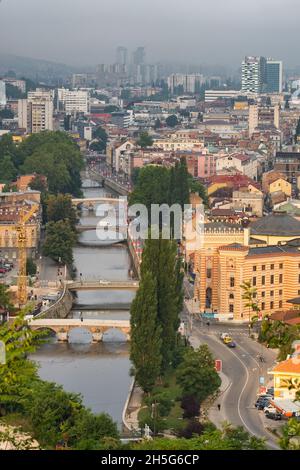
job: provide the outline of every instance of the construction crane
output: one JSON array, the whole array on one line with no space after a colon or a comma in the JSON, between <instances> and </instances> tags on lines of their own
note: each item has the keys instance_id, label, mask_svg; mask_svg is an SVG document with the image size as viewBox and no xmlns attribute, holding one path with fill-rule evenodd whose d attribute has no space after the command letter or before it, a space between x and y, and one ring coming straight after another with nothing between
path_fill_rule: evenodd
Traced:
<instances>
[{"instance_id":1,"label":"construction crane","mask_svg":"<svg viewBox=\"0 0 300 470\"><path fill-rule=\"evenodd\" d=\"M25 305L27 301L27 272L26 268L27 260L27 241L26 224L31 218L38 210L39 206L37 204L33 204L27 212L24 208L21 208L19 215L19 220L16 226L17 235L18 235L17 241L18 253L18 266L19 270L18 277L18 286L17 295L19 306Z\"/></svg>"}]
</instances>

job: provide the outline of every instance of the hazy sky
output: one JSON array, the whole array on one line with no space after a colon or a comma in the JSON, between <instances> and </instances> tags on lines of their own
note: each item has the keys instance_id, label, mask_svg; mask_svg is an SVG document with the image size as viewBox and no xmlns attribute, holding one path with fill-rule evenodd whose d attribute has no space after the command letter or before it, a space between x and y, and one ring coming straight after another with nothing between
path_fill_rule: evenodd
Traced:
<instances>
[{"instance_id":1,"label":"hazy sky","mask_svg":"<svg viewBox=\"0 0 300 470\"><path fill-rule=\"evenodd\" d=\"M296 65L300 64L299 49L299 36L300 0L184 0L180 2L171 0L0 0L0 52L23 56L52 60L69 64L82 65L114 61L115 49L118 45L123 45L131 49L139 45L146 46L148 61L166 60L202 64L219 64L237 67L244 55L265 55L283 59L286 65Z\"/></svg>"}]
</instances>

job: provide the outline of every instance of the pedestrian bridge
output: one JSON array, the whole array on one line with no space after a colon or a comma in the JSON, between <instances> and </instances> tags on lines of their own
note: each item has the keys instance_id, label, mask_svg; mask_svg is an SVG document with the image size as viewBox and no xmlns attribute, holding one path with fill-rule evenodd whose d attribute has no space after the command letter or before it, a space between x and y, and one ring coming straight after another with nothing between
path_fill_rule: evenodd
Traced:
<instances>
[{"instance_id":1,"label":"pedestrian bridge","mask_svg":"<svg viewBox=\"0 0 300 470\"><path fill-rule=\"evenodd\" d=\"M71 281L67 282L67 289L70 291L98 290L130 290L137 291L139 287L139 282L135 280L125 281L117 281L95 280L81 280L77 281Z\"/></svg>"},{"instance_id":2,"label":"pedestrian bridge","mask_svg":"<svg viewBox=\"0 0 300 470\"><path fill-rule=\"evenodd\" d=\"M92 337L92 342L102 342L104 334L110 330L118 330L124 334L126 341L130 341L130 322L127 320L109 320L75 319L71 319L67 318L63 319L55 319L40 318L28 320L28 323L31 329L36 330L49 330L55 333L59 342L68 342L71 330L78 328L84 329L90 332Z\"/></svg>"}]
</instances>

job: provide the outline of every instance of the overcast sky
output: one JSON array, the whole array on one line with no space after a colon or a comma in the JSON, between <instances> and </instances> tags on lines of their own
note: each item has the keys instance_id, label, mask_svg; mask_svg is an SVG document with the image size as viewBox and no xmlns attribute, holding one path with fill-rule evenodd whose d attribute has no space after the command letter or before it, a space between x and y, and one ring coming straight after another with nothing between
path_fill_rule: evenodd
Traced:
<instances>
[{"instance_id":1,"label":"overcast sky","mask_svg":"<svg viewBox=\"0 0 300 470\"><path fill-rule=\"evenodd\" d=\"M174 61L201 64L218 64L238 67L244 55L265 55L284 60L286 65L292 66L300 63L299 50L300 28L300 0L184 0L180 2L171 0L0 0L0 52L67 63L77 65L90 65L106 62L115 62L115 48L120 44L132 49L140 45L146 47L148 61Z\"/></svg>"}]
</instances>

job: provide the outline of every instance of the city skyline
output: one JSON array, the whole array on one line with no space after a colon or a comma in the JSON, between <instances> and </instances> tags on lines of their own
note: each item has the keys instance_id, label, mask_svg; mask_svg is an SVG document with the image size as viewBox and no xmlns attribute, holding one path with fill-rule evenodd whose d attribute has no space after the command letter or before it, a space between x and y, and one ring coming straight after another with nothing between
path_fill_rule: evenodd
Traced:
<instances>
[{"instance_id":1,"label":"city skyline","mask_svg":"<svg viewBox=\"0 0 300 470\"><path fill-rule=\"evenodd\" d=\"M24 3L20 0L3 0L0 7L0 54L9 53L14 55L42 59L78 66L86 66L114 62L116 47L123 46L131 52L140 46L145 47L148 62L178 62L194 64L213 65L217 64L237 69L245 55L261 55L281 59L289 68L297 65L295 50L297 42L297 12L300 13L300 6L296 0L288 0L285 4L285 9L293 12L287 24L282 22L281 0L262 0L246 5L236 0L229 0L225 5L218 0L201 4L195 0L188 0L184 6L174 5L168 0L162 4L155 0L141 4L135 0L128 0L125 4L119 0L98 2L94 0L72 0L66 0L63 5L56 0L45 0L42 5L38 0L28 0ZM11 22L13 18L15 34L11 35ZM28 29L29 21L34 23L34 28ZM173 27L166 33L169 24ZM7 46L9 36L9 51ZM280 40L284 35L285 41Z\"/></svg>"}]
</instances>

